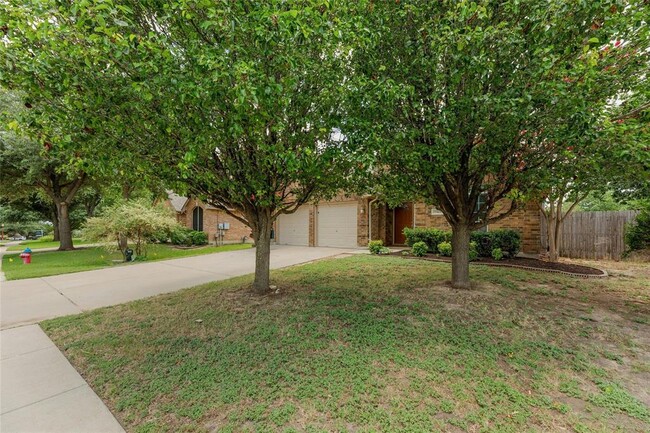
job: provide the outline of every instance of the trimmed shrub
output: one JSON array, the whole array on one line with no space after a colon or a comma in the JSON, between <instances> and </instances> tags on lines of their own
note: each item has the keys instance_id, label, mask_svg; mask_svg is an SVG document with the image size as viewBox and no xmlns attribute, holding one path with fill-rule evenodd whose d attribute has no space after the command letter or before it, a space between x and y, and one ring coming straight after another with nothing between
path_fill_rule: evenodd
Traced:
<instances>
[{"instance_id":1,"label":"trimmed shrub","mask_svg":"<svg viewBox=\"0 0 650 433\"><path fill-rule=\"evenodd\" d=\"M508 229L500 229L488 232L480 231L472 231L470 240L475 243L475 250L478 257L491 257L492 249L499 248L510 257L514 257L520 251L521 243L521 236L516 230ZM451 231L446 231L430 228L405 228L404 231L407 245L411 247L418 242L424 242L427 246L429 252L442 254L437 247L441 243L447 243L451 241L452 234Z\"/></svg>"},{"instance_id":2,"label":"trimmed shrub","mask_svg":"<svg viewBox=\"0 0 650 433\"><path fill-rule=\"evenodd\" d=\"M437 251L437 245L442 242L449 242L451 239L451 232L432 228L405 228L404 232L406 239L406 244L411 247L418 242L424 242L427 246L429 252L436 253Z\"/></svg>"},{"instance_id":3,"label":"trimmed shrub","mask_svg":"<svg viewBox=\"0 0 650 433\"><path fill-rule=\"evenodd\" d=\"M494 232L475 231L470 234L470 240L476 243L478 255L482 257L489 257L492 251L496 246L493 245L494 241Z\"/></svg>"},{"instance_id":4,"label":"trimmed shrub","mask_svg":"<svg viewBox=\"0 0 650 433\"><path fill-rule=\"evenodd\" d=\"M499 261L503 259L503 255L504 256L502 251L501 248L494 248L491 253L491 257L495 260Z\"/></svg>"},{"instance_id":5,"label":"trimmed shrub","mask_svg":"<svg viewBox=\"0 0 650 433\"><path fill-rule=\"evenodd\" d=\"M207 233L200 231L195 231L185 226L181 226L172 231L170 235L170 240L172 244L177 245L183 246L206 245L208 242L208 237Z\"/></svg>"},{"instance_id":6,"label":"trimmed shrub","mask_svg":"<svg viewBox=\"0 0 650 433\"><path fill-rule=\"evenodd\" d=\"M635 222L627 225L625 235L625 242L629 250L632 251L646 249L650 248L650 210L644 208L637 216Z\"/></svg>"},{"instance_id":7,"label":"trimmed shrub","mask_svg":"<svg viewBox=\"0 0 650 433\"><path fill-rule=\"evenodd\" d=\"M474 261L478 259L479 255L478 254L477 247L477 243L473 241L471 241L469 247L469 259L470 261Z\"/></svg>"},{"instance_id":8,"label":"trimmed shrub","mask_svg":"<svg viewBox=\"0 0 650 433\"><path fill-rule=\"evenodd\" d=\"M471 232L471 241L476 242L478 255L481 257L491 257L492 251L493 249L498 248L507 253L509 257L514 257L520 251L521 241L521 236L516 230L508 229L500 229L487 232L479 231Z\"/></svg>"},{"instance_id":9,"label":"trimmed shrub","mask_svg":"<svg viewBox=\"0 0 650 433\"><path fill-rule=\"evenodd\" d=\"M191 231L189 235L192 245L207 245L208 243L208 234L202 231Z\"/></svg>"},{"instance_id":10,"label":"trimmed shrub","mask_svg":"<svg viewBox=\"0 0 650 433\"><path fill-rule=\"evenodd\" d=\"M374 241L370 241L368 244L368 248L371 254L381 254L383 248L383 241L381 240L376 240Z\"/></svg>"},{"instance_id":11,"label":"trimmed shrub","mask_svg":"<svg viewBox=\"0 0 650 433\"><path fill-rule=\"evenodd\" d=\"M493 248L501 248L502 251L507 252L509 257L513 257L517 255L520 251L521 247L521 236L519 232L515 230L510 229L492 230L493 237Z\"/></svg>"},{"instance_id":12,"label":"trimmed shrub","mask_svg":"<svg viewBox=\"0 0 650 433\"><path fill-rule=\"evenodd\" d=\"M440 255L443 256L450 257L452 254L452 246L450 242L442 242L437 245L437 249Z\"/></svg>"},{"instance_id":13,"label":"trimmed shrub","mask_svg":"<svg viewBox=\"0 0 650 433\"><path fill-rule=\"evenodd\" d=\"M190 233L192 230L186 227L182 226L183 227L178 227L173 230L170 235L170 239L171 243L175 245L188 246L192 246L192 241Z\"/></svg>"},{"instance_id":14,"label":"trimmed shrub","mask_svg":"<svg viewBox=\"0 0 650 433\"><path fill-rule=\"evenodd\" d=\"M428 252L429 248L425 242L421 241L417 242L412 246L411 251L414 256L421 257L425 255Z\"/></svg>"}]
</instances>

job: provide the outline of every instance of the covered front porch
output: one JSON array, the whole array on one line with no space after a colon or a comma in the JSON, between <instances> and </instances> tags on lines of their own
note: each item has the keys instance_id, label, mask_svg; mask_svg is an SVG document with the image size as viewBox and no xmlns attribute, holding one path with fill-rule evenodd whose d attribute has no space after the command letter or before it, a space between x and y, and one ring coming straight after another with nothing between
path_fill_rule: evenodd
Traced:
<instances>
[{"instance_id":1,"label":"covered front porch","mask_svg":"<svg viewBox=\"0 0 650 433\"><path fill-rule=\"evenodd\" d=\"M406 240L402 230L407 227L411 228L415 226L414 202L407 202L399 206L392 208L385 204L378 204L374 199L369 199L368 212L368 226L369 240L382 240L385 246L402 246L406 244Z\"/></svg>"}]
</instances>

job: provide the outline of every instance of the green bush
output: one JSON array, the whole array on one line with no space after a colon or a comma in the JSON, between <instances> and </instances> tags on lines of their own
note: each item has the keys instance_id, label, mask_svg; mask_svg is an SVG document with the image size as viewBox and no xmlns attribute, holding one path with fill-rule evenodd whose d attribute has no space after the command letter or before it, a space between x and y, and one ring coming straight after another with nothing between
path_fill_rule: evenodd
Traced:
<instances>
[{"instance_id":1,"label":"green bush","mask_svg":"<svg viewBox=\"0 0 650 433\"><path fill-rule=\"evenodd\" d=\"M504 256L502 251L501 248L494 248L491 253L491 257L495 260L499 261L503 259L503 255Z\"/></svg>"},{"instance_id":2,"label":"green bush","mask_svg":"<svg viewBox=\"0 0 650 433\"><path fill-rule=\"evenodd\" d=\"M471 240L476 242L478 255L481 257L491 257L492 251L496 248L500 248L502 252L506 252L510 257L514 257L520 251L521 241L521 236L516 230L508 229L499 229L487 232L481 231L475 231L471 233Z\"/></svg>"},{"instance_id":3,"label":"green bush","mask_svg":"<svg viewBox=\"0 0 650 433\"><path fill-rule=\"evenodd\" d=\"M382 252L383 246L383 241L381 240L374 240L376 241L371 241L368 243L368 247L371 254L379 254Z\"/></svg>"},{"instance_id":4,"label":"green bush","mask_svg":"<svg viewBox=\"0 0 650 433\"><path fill-rule=\"evenodd\" d=\"M519 232L515 230L509 229L501 229L499 230L495 230L491 232L494 236L493 247L502 249L502 251L507 252L509 257L513 257L517 255L520 251L521 247L521 236Z\"/></svg>"},{"instance_id":5,"label":"green bush","mask_svg":"<svg viewBox=\"0 0 650 433\"><path fill-rule=\"evenodd\" d=\"M469 259L470 261L474 261L478 259L479 255L478 254L477 247L477 243L473 241L471 241L469 247Z\"/></svg>"},{"instance_id":6,"label":"green bush","mask_svg":"<svg viewBox=\"0 0 650 433\"><path fill-rule=\"evenodd\" d=\"M434 253L438 252L436 246L442 242L449 242L451 239L451 232L432 228L405 228L404 232L406 239L406 244L411 247L418 242L423 242L428 246L428 251Z\"/></svg>"},{"instance_id":7,"label":"green bush","mask_svg":"<svg viewBox=\"0 0 650 433\"><path fill-rule=\"evenodd\" d=\"M627 225L625 235L625 241L628 248L631 251L646 249L650 248L650 209L643 209L637 216L635 222Z\"/></svg>"},{"instance_id":8,"label":"green bush","mask_svg":"<svg viewBox=\"0 0 650 433\"><path fill-rule=\"evenodd\" d=\"M476 243L475 251L478 257L491 257L492 249L499 248L513 258L520 251L521 243L521 236L516 230L508 229L499 229L487 232L481 231L475 231L471 233L471 241ZM440 243L451 242L452 232L431 228L406 228L404 231L407 245L411 247L418 242L424 242L427 246L429 252L442 254L437 247Z\"/></svg>"},{"instance_id":9,"label":"green bush","mask_svg":"<svg viewBox=\"0 0 650 433\"><path fill-rule=\"evenodd\" d=\"M452 254L452 246L450 242L442 242L437 245L437 249L440 255L443 256L450 257Z\"/></svg>"},{"instance_id":10,"label":"green bush","mask_svg":"<svg viewBox=\"0 0 650 433\"><path fill-rule=\"evenodd\" d=\"M411 251L414 256L421 257L425 255L428 252L429 248L425 242L421 241L414 243L411 249Z\"/></svg>"},{"instance_id":11,"label":"green bush","mask_svg":"<svg viewBox=\"0 0 650 433\"><path fill-rule=\"evenodd\" d=\"M192 241L191 234L192 230L186 227L183 226L175 228L170 235L170 239L171 243L175 245L188 246L192 246Z\"/></svg>"},{"instance_id":12,"label":"green bush","mask_svg":"<svg viewBox=\"0 0 650 433\"><path fill-rule=\"evenodd\" d=\"M204 245L208 244L208 234L202 231L191 231L190 234L190 238L193 246L194 245Z\"/></svg>"},{"instance_id":13,"label":"green bush","mask_svg":"<svg viewBox=\"0 0 650 433\"><path fill-rule=\"evenodd\" d=\"M491 251L497 246L493 245L494 242L494 237L493 232L477 231L473 231L470 236L471 241L475 242L477 246L477 251L480 257L490 257Z\"/></svg>"},{"instance_id":14,"label":"green bush","mask_svg":"<svg viewBox=\"0 0 650 433\"><path fill-rule=\"evenodd\" d=\"M164 231L159 231L151 235L149 239L150 242L157 243L166 243L170 242L170 238L172 232L163 230Z\"/></svg>"},{"instance_id":15,"label":"green bush","mask_svg":"<svg viewBox=\"0 0 650 433\"><path fill-rule=\"evenodd\" d=\"M195 231L187 227L182 226L176 228L171 232L170 239L171 243L175 245L187 246L202 245L206 245L208 242L208 237L207 233L200 231Z\"/></svg>"}]
</instances>

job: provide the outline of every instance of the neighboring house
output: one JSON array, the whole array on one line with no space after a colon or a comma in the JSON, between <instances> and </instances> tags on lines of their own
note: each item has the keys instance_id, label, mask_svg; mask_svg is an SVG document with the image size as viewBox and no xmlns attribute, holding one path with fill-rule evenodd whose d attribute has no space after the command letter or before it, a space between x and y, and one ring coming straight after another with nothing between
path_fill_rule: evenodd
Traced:
<instances>
[{"instance_id":1,"label":"neighboring house","mask_svg":"<svg viewBox=\"0 0 650 433\"><path fill-rule=\"evenodd\" d=\"M252 242L251 235L251 229L240 221L229 215L224 211L204 203L198 200L186 197L180 196L172 192L168 192L168 200L169 206L175 210L177 219L179 223L191 229L207 233L209 243L214 244L227 244L248 242Z\"/></svg>"},{"instance_id":2,"label":"neighboring house","mask_svg":"<svg viewBox=\"0 0 650 433\"><path fill-rule=\"evenodd\" d=\"M369 240L382 240L385 245L404 245L405 241L403 229L407 227L424 227L451 230L441 212L431 206L421 202L409 202L394 209L382 204L377 204L372 196L363 197L340 197L334 200L313 205L304 205L292 214L280 216L276 224L275 239L278 244L314 246L346 247L353 248L366 246ZM535 254L540 252L540 214L536 203L529 203L506 218L486 227L487 231L502 228L518 230L522 236L522 252Z\"/></svg>"}]
</instances>

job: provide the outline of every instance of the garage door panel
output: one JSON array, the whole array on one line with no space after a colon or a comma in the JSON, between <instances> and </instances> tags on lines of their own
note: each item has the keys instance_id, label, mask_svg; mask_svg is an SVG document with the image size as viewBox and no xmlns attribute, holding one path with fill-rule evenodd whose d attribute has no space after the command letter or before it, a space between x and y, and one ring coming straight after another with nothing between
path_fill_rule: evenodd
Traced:
<instances>
[{"instance_id":1,"label":"garage door panel","mask_svg":"<svg viewBox=\"0 0 650 433\"><path fill-rule=\"evenodd\" d=\"M281 244L307 246L309 243L309 208L299 208L297 211L291 214L283 214L278 217L278 243Z\"/></svg>"},{"instance_id":2,"label":"garage door panel","mask_svg":"<svg viewBox=\"0 0 650 433\"><path fill-rule=\"evenodd\" d=\"M317 228L317 243L319 246L342 247L348 247L353 248L357 246L357 202L352 203L334 204L322 204L318 206Z\"/></svg>"}]
</instances>

